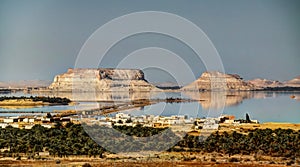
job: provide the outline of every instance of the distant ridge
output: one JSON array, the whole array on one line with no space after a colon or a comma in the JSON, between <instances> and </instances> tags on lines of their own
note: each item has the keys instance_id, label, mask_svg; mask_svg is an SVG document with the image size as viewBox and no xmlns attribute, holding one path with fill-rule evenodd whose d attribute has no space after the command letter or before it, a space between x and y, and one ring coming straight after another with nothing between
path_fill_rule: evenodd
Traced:
<instances>
[{"instance_id":1,"label":"distant ridge","mask_svg":"<svg viewBox=\"0 0 300 167\"><path fill-rule=\"evenodd\" d=\"M287 89L293 89L293 87L298 88L300 87L300 76L299 76L295 78L287 81L282 82L278 81L263 79L259 78L247 81L248 82L258 87L263 89L268 88L272 88L273 91L274 89L279 88L283 91L285 86L286 88Z\"/></svg>"},{"instance_id":2,"label":"distant ridge","mask_svg":"<svg viewBox=\"0 0 300 167\"><path fill-rule=\"evenodd\" d=\"M44 80L26 80L16 81L0 82L0 89L22 89L30 87L39 88L44 88L38 90L51 91L70 91L74 90L83 91L146 91L162 91L161 89L173 91L199 91L224 90L228 91L232 90L241 91L263 90L276 91L296 91L300 90L300 75L290 80L281 82L282 81L276 81L259 78L246 81L244 81L242 77L237 74L227 74L215 71L205 72L195 81L183 87L173 82L149 83L145 80L143 70L135 69L124 69L102 68L92 69L90 68L84 69L68 69L67 73L60 74L55 77L53 82Z\"/></svg>"},{"instance_id":3,"label":"distant ridge","mask_svg":"<svg viewBox=\"0 0 300 167\"><path fill-rule=\"evenodd\" d=\"M0 88L14 88L23 89L29 87L48 87L51 83L51 81L43 80L21 80L19 81L14 81L0 82Z\"/></svg>"},{"instance_id":4,"label":"distant ridge","mask_svg":"<svg viewBox=\"0 0 300 167\"><path fill-rule=\"evenodd\" d=\"M256 86L257 87L263 88L270 87L272 88L277 87L284 87L285 85L285 84L279 81L268 80L266 79L256 78L258 79L255 79L247 81L247 82L252 84Z\"/></svg>"},{"instance_id":5,"label":"distant ridge","mask_svg":"<svg viewBox=\"0 0 300 167\"><path fill-rule=\"evenodd\" d=\"M300 76L297 76L297 77L288 81L287 81L283 83L287 86L296 87L300 87Z\"/></svg>"}]
</instances>

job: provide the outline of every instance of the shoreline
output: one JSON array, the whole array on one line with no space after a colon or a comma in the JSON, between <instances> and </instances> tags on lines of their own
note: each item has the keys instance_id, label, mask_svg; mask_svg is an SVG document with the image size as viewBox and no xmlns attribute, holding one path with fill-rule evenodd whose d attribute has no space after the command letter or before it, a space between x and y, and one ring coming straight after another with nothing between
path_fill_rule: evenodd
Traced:
<instances>
[{"instance_id":1,"label":"shoreline","mask_svg":"<svg viewBox=\"0 0 300 167\"><path fill-rule=\"evenodd\" d=\"M20 160L16 160L16 158L0 158L0 164L4 166L15 166L17 165L22 166L26 165L39 166L58 166L56 165L65 166L81 166L86 165L106 167L117 166L117 167L132 166L138 167L143 166L164 166L168 167L179 166L185 167L194 166L216 166L223 167L228 166L255 167L257 166L264 167L281 166L298 165L300 164L300 160L296 158L292 160L292 159L284 157L275 157L259 155L244 155L240 154L229 156L228 154L224 154L216 152L211 153L193 152L163 152L155 154L149 154L149 156L134 156L130 155L126 156L111 154L107 154L105 158L82 156L71 156L63 158L55 157L48 157L34 160L30 160L23 158Z\"/></svg>"}]
</instances>

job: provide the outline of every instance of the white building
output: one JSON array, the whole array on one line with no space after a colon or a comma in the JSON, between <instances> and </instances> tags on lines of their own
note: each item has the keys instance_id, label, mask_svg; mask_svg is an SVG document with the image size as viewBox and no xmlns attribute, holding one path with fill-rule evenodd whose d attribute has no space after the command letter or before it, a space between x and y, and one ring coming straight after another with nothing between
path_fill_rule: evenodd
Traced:
<instances>
[{"instance_id":1,"label":"white building","mask_svg":"<svg viewBox=\"0 0 300 167\"><path fill-rule=\"evenodd\" d=\"M49 124L42 124L40 125L46 128L50 128L53 127Z\"/></svg>"},{"instance_id":2,"label":"white building","mask_svg":"<svg viewBox=\"0 0 300 167\"><path fill-rule=\"evenodd\" d=\"M0 127L2 128L6 128L9 124L5 123L0 123Z\"/></svg>"},{"instance_id":3,"label":"white building","mask_svg":"<svg viewBox=\"0 0 300 167\"><path fill-rule=\"evenodd\" d=\"M219 121L213 118L210 118L206 119L206 120L203 124L203 129L212 130L217 130L219 126L218 122Z\"/></svg>"},{"instance_id":4,"label":"white building","mask_svg":"<svg viewBox=\"0 0 300 167\"><path fill-rule=\"evenodd\" d=\"M8 118L4 118L3 121L5 123L9 123L18 122L19 117L10 117Z\"/></svg>"},{"instance_id":5,"label":"white building","mask_svg":"<svg viewBox=\"0 0 300 167\"><path fill-rule=\"evenodd\" d=\"M31 128L35 125L33 124L29 124L31 125L26 125L25 124L24 129L33 129Z\"/></svg>"}]
</instances>

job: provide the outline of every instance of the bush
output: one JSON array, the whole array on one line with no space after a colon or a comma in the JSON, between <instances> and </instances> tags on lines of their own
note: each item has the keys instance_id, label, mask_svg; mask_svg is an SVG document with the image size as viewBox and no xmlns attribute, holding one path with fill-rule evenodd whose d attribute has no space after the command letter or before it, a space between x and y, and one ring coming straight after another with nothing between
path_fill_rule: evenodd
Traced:
<instances>
[{"instance_id":1,"label":"bush","mask_svg":"<svg viewBox=\"0 0 300 167\"><path fill-rule=\"evenodd\" d=\"M86 163L81 166L83 167L93 167L88 163Z\"/></svg>"},{"instance_id":2,"label":"bush","mask_svg":"<svg viewBox=\"0 0 300 167\"><path fill-rule=\"evenodd\" d=\"M229 159L229 162L238 162L240 161L236 158L233 157Z\"/></svg>"}]
</instances>

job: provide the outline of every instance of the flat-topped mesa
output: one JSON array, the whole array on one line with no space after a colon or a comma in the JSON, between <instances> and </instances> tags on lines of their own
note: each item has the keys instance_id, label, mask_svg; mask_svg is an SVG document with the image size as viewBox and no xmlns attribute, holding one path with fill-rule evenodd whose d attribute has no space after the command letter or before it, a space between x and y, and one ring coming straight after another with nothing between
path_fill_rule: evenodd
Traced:
<instances>
[{"instance_id":1,"label":"flat-topped mesa","mask_svg":"<svg viewBox=\"0 0 300 167\"><path fill-rule=\"evenodd\" d=\"M215 72L204 72L201 76L200 78L188 85L182 88L182 90L187 91L219 91L236 90L240 90L244 91L249 90L254 90L256 89L254 85L250 83L245 82L239 75L235 74L226 74L213 71Z\"/></svg>"},{"instance_id":2,"label":"flat-topped mesa","mask_svg":"<svg viewBox=\"0 0 300 167\"><path fill-rule=\"evenodd\" d=\"M80 68L76 69L70 69L65 73L55 76L53 83L49 87L50 90L57 91L67 92L74 91L84 92L105 91L148 91L157 89L156 87L148 83L144 78L144 74L141 70L135 69L123 69L101 68L96 69L86 68Z\"/></svg>"}]
</instances>

